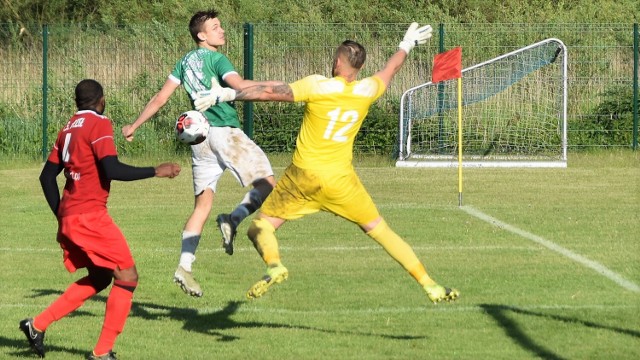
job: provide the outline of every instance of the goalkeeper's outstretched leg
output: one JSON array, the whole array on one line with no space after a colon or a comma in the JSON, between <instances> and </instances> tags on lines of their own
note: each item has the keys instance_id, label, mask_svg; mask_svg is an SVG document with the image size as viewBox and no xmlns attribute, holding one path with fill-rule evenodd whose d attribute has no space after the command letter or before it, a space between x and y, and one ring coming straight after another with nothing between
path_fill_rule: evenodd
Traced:
<instances>
[{"instance_id":1,"label":"goalkeeper's outstretched leg","mask_svg":"<svg viewBox=\"0 0 640 360\"><path fill-rule=\"evenodd\" d=\"M366 233L383 247L391 257L404 267L411 276L422 286L431 302L436 304L442 301L455 301L460 295L458 290L445 287L438 284L428 275L425 268L415 254L411 247L390 228L381 217L368 224L361 226Z\"/></svg>"}]
</instances>

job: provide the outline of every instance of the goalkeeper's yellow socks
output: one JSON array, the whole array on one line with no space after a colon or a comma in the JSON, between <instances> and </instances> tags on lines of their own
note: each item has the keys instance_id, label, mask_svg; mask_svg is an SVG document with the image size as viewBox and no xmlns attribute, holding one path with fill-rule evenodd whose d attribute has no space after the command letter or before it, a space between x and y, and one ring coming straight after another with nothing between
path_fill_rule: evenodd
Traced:
<instances>
[{"instance_id":1,"label":"goalkeeper's yellow socks","mask_svg":"<svg viewBox=\"0 0 640 360\"><path fill-rule=\"evenodd\" d=\"M418 281L419 284L424 287L430 286L437 285L437 284L425 271L424 274Z\"/></svg>"},{"instance_id":2,"label":"goalkeeper's yellow socks","mask_svg":"<svg viewBox=\"0 0 640 360\"><path fill-rule=\"evenodd\" d=\"M366 233L381 245L387 252L394 259L418 282L423 286L435 283L428 275L423 265L417 257L411 247L398 235L388 226L383 218L379 224L370 231Z\"/></svg>"},{"instance_id":3,"label":"goalkeeper's yellow socks","mask_svg":"<svg viewBox=\"0 0 640 360\"><path fill-rule=\"evenodd\" d=\"M268 266L276 265L280 265L280 257L277 240L275 236L275 229L271 223L265 219L258 218L253 220L248 230L248 235L254 246Z\"/></svg>"}]
</instances>

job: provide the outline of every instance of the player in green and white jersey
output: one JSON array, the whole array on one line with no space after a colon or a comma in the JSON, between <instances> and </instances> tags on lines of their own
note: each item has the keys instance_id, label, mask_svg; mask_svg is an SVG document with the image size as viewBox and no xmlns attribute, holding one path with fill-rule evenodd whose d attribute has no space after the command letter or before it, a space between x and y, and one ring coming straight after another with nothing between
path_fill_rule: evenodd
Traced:
<instances>
[{"instance_id":1,"label":"player in green and white jersey","mask_svg":"<svg viewBox=\"0 0 640 360\"><path fill-rule=\"evenodd\" d=\"M270 163L265 154L241 129L235 106L231 103L222 103L203 112L211 125L207 138L204 142L192 146L192 164L195 206L183 229L181 253L179 263L173 279L187 294L198 297L202 296L202 289L192 275L192 266L204 226L210 214L214 199L218 180L226 169L230 170L242 187L253 185L238 205L231 213L218 215L217 222L223 238L223 246L229 255L233 254L233 242L238 224L249 215L257 210L274 187L275 181ZM190 20L189 27L191 35L198 47L180 59L158 93L153 96L133 123L122 128L123 137L132 142L135 130L156 114L164 104L181 84L192 100L197 92L218 85L240 90L249 86L282 84L278 82L260 82L243 79L237 72L227 57L218 52L219 47L225 45L225 33L215 10L196 12Z\"/></svg>"}]
</instances>

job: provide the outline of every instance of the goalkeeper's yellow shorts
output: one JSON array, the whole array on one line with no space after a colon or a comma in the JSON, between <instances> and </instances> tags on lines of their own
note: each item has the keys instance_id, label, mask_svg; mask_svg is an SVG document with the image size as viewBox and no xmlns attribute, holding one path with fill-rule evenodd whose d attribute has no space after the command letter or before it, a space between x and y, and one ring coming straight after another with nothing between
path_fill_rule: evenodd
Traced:
<instances>
[{"instance_id":1,"label":"goalkeeper's yellow shorts","mask_svg":"<svg viewBox=\"0 0 640 360\"><path fill-rule=\"evenodd\" d=\"M364 187L353 168L339 172L315 171L299 168L292 164L287 168L274 189L262 205L260 212L268 216L289 220L293 220L321 210L335 214L359 225L363 225L377 219L380 215L372 199Z\"/></svg>"}]
</instances>

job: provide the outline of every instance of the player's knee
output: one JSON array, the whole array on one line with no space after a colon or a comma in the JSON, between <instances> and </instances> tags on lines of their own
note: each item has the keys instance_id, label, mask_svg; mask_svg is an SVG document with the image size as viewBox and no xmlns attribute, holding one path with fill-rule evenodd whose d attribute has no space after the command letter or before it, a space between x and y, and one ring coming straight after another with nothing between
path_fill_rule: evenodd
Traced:
<instances>
[{"instance_id":1,"label":"player's knee","mask_svg":"<svg viewBox=\"0 0 640 360\"><path fill-rule=\"evenodd\" d=\"M253 212L261 207L263 202L269 194L271 192L272 188L271 188L267 191L263 190L253 189L248 193L249 201L249 205L253 208Z\"/></svg>"},{"instance_id":2,"label":"player's knee","mask_svg":"<svg viewBox=\"0 0 640 360\"><path fill-rule=\"evenodd\" d=\"M256 224L256 220L254 218L250 224L248 229L247 231L247 235L250 240L254 243L260 230Z\"/></svg>"},{"instance_id":3,"label":"player's knee","mask_svg":"<svg viewBox=\"0 0 640 360\"><path fill-rule=\"evenodd\" d=\"M380 243L384 238L388 238L388 233L392 231L385 221L380 216L379 218L361 227L365 232L369 236Z\"/></svg>"},{"instance_id":4,"label":"player's knee","mask_svg":"<svg viewBox=\"0 0 640 360\"><path fill-rule=\"evenodd\" d=\"M368 223L364 224L359 224L360 227L367 235L377 229L383 229L381 228L387 227L387 225L383 218L380 216Z\"/></svg>"},{"instance_id":5,"label":"player's knee","mask_svg":"<svg viewBox=\"0 0 640 360\"><path fill-rule=\"evenodd\" d=\"M130 281L120 280L116 279L114 282L114 287L118 287L127 291L131 293L133 293L137 287L137 281Z\"/></svg>"},{"instance_id":6,"label":"player's knee","mask_svg":"<svg viewBox=\"0 0 640 360\"><path fill-rule=\"evenodd\" d=\"M265 179L268 183L271 188L273 189L275 187L276 183L275 177L273 175L271 176L270 176Z\"/></svg>"},{"instance_id":7,"label":"player's knee","mask_svg":"<svg viewBox=\"0 0 640 360\"><path fill-rule=\"evenodd\" d=\"M205 188L202 192L195 196L194 209L194 213L198 212L208 214L212 206L215 195L214 191L210 188Z\"/></svg>"},{"instance_id":8,"label":"player's knee","mask_svg":"<svg viewBox=\"0 0 640 360\"><path fill-rule=\"evenodd\" d=\"M275 231L273 226L270 222L265 219L257 218L252 221L247 232L247 235L251 241L255 244L258 237L262 234L268 232L272 233Z\"/></svg>"},{"instance_id":9,"label":"player's knee","mask_svg":"<svg viewBox=\"0 0 640 360\"><path fill-rule=\"evenodd\" d=\"M125 269L118 269L114 271L114 276L116 280L128 282L138 282L138 274L135 266Z\"/></svg>"},{"instance_id":10,"label":"player's knee","mask_svg":"<svg viewBox=\"0 0 640 360\"><path fill-rule=\"evenodd\" d=\"M90 271L88 275L89 281L90 279L91 285L97 291L95 292L99 292L103 290L110 285L113 277L112 273L104 271Z\"/></svg>"},{"instance_id":11,"label":"player's knee","mask_svg":"<svg viewBox=\"0 0 640 360\"><path fill-rule=\"evenodd\" d=\"M268 176L268 177L260 179L256 181L252 184L254 188L264 195L263 200L272 191L276 184L276 182L274 176Z\"/></svg>"}]
</instances>

